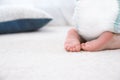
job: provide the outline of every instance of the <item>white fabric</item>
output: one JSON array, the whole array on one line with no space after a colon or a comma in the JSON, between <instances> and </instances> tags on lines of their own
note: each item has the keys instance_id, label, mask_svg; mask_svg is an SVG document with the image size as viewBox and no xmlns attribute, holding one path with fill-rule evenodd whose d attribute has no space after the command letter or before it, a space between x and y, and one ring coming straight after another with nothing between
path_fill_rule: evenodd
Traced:
<instances>
[{"instance_id":1,"label":"white fabric","mask_svg":"<svg viewBox=\"0 0 120 80\"><path fill-rule=\"evenodd\" d=\"M114 24L118 14L119 9L118 2L117 0L81 0L77 2L77 4L75 12L75 19L77 26L77 27L79 31L80 35L82 35L85 39L90 40L97 37L101 34L106 31L109 31L114 32Z\"/></svg>"},{"instance_id":2,"label":"white fabric","mask_svg":"<svg viewBox=\"0 0 120 80\"><path fill-rule=\"evenodd\" d=\"M50 26L51 27L45 27L39 31L38 32L26 33L13 34L5 35L1 35L0 38L0 80L120 80L120 75L119 77L120 69L120 50L111 50L95 52L82 52L74 53L66 52L63 47L63 45L66 33L68 31L69 27L61 26L54 27Z\"/></svg>"},{"instance_id":3,"label":"white fabric","mask_svg":"<svg viewBox=\"0 0 120 80\"><path fill-rule=\"evenodd\" d=\"M20 19L36 19L43 18L52 19L52 18L49 14L42 10L32 7L21 6L15 5L14 6L12 5L13 6L7 5L2 5L4 6L0 6L0 22L13 20Z\"/></svg>"},{"instance_id":4,"label":"white fabric","mask_svg":"<svg viewBox=\"0 0 120 80\"><path fill-rule=\"evenodd\" d=\"M4 4L11 5L19 5L30 6L34 6L40 9L42 9L46 11L53 16L54 20L49 24L52 25L71 25L72 21L72 18L74 10L75 0L0 0L0 5L6 5Z\"/></svg>"}]
</instances>

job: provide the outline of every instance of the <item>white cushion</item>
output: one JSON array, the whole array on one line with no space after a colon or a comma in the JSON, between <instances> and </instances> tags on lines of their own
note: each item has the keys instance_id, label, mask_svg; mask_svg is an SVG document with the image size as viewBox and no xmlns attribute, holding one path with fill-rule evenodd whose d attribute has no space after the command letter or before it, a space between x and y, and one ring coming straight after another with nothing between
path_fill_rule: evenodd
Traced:
<instances>
[{"instance_id":1,"label":"white cushion","mask_svg":"<svg viewBox=\"0 0 120 80\"><path fill-rule=\"evenodd\" d=\"M34 6L40 9L43 9L44 10L53 16L54 19L51 24L50 22L50 25L70 25L71 23L74 10L75 0L0 0L0 5L10 4L11 5L15 5L15 4L19 5Z\"/></svg>"},{"instance_id":2,"label":"white cushion","mask_svg":"<svg viewBox=\"0 0 120 80\"><path fill-rule=\"evenodd\" d=\"M1 5L0 8L0 33L10 33L17 32L30 31L37 30L45 25L50 21L52 20L51 16L49 14L42 10L32 7L20 6L16 5L12 6L14 5L10 6L12 5Z\"/></svg>"}]
</instances>

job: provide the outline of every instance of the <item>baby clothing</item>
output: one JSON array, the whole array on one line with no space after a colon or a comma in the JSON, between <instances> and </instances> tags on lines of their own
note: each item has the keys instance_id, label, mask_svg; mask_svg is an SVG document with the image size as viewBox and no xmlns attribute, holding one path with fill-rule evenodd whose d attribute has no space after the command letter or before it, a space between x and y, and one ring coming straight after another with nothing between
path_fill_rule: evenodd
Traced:
<instances>
[{"instance_id":1,"label":"baby clothing","mask_svg":"<svg viewBox=\"0 0 120 80\"><path fill-rule=\"evenodd\" d=\"M119 4L120 6L120 0L78 0L76 6L74 16L75 26L77 26L77 29L80 35L87 40L91 40L95 38L96 38L103 33L103 32L108 31L116 33L120 33L120 12L119 8L120 10Z\"/></svg>"},{"instance_id":2,"label":"baby clothing","mask_svg":"<svg viewBox=\"0 0 120 80\"><path fill-rule=\"evenodd\" d=\"M120 0L118 0L119 8L119 12L116 20L114 24L114 29L116 33L120 33Z\"/></svg>"}]
</instances>

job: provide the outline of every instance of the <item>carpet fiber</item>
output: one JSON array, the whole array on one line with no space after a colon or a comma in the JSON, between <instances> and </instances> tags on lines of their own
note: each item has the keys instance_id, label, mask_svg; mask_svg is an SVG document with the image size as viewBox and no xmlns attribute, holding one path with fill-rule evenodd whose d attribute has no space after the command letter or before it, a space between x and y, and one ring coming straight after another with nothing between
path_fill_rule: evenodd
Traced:
<instances>
[{"instance_id":1,"label":"carpet fiber","mask_svg":"<svg viewBox=\"0 0 120 80\"><path fill-rule=\"evenodd\" d=\"M119 77L120 71L120 50L111 50L95 52L83 52L85 51L74 53L66 52L63 47L65 37L67 32L70 27L64 26L58 26L54 27L50 26L49 27L47 26L36 32L21 33L13 34L0 35L0 80L120 80L120 75Z\"/></svg>"}]
</instances>

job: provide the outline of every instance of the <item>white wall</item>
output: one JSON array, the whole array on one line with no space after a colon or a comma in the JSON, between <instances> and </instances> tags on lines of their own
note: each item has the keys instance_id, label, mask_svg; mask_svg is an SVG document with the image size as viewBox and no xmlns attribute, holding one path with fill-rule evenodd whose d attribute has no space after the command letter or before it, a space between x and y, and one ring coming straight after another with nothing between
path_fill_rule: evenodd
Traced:
<instances>
[{"instance_id":1,"label":"white wall","mask_svg":"<svg viewBox=\"0 0 120 80\"><path fill-rule=\"evenodd\" d=\"M53 16L54 20L48 25L71 25L72 21L71 23L72 19L73 13L74 12L75 0L0 0L0 5L3 4L11 4L11 5L15 4L16 6L16 4L23 5L35 6L36 7L44 10Z\"/></svg>"},{"instance_id":2,"label":"white wall","mask_svg":"<svg viewBox=\"0 0 120 80\"><path fill-rule=\"evenodd\" d=\"M75 1L73 0L41 0L42 1L41 3L42 3L41 5L40 2L39 3L40 0L39 0L35 0L35 5L36 3L38 7L40 7L50 13L54 18L53 22L50 24L59 25L70 25L72 20L72 17L74 9Z\"/></svg>"}]
</instances>

